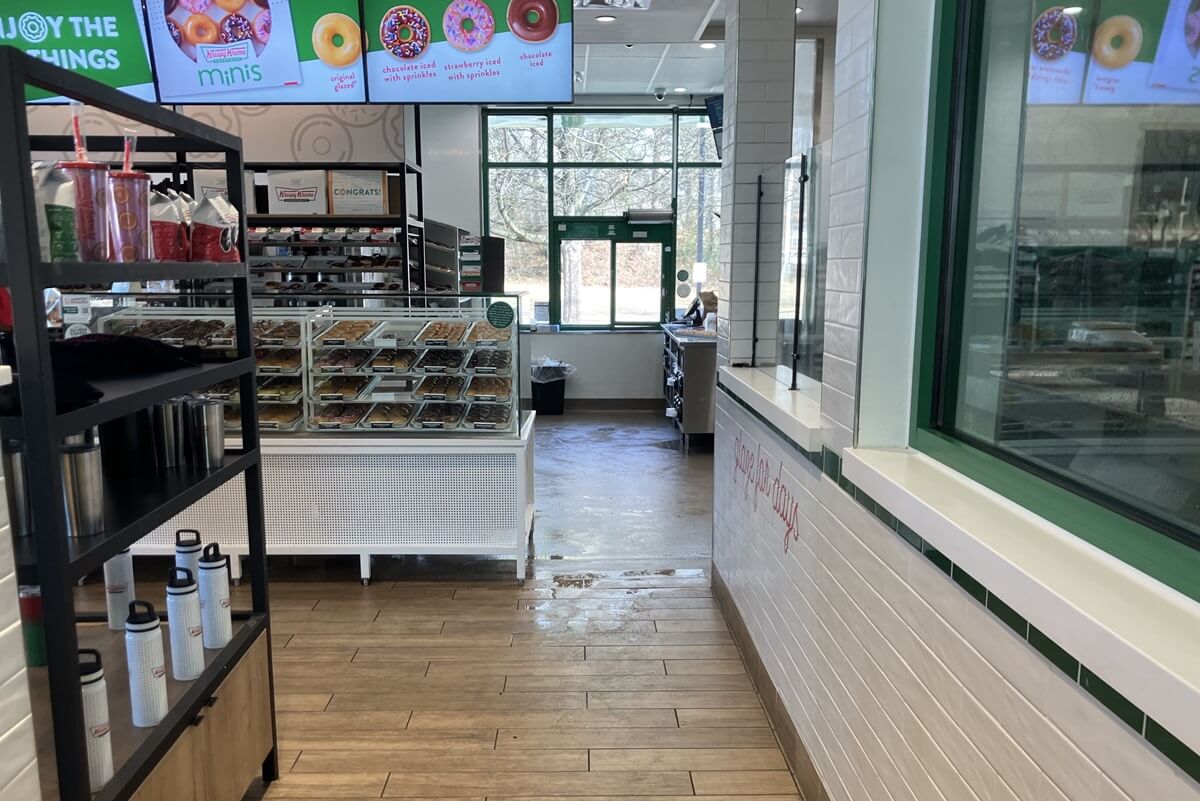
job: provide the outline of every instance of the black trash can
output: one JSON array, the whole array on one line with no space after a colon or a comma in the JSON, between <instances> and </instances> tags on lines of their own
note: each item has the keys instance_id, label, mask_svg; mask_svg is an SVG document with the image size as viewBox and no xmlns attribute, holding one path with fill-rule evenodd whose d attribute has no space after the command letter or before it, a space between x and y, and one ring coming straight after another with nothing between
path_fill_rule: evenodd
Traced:
<instances>
[{"instance_id":1,"label":"black trash can","mask_svg":"<svg viewBox=\"0 0 1200 801\"><path fill-rule=\"evenodd\" d=\"M531 383L532 393L532 402L533 410L539 415L551 415L560 416L564 414L565 398L565 387L566 379L562 378L542 383L536 382Z\"/></svg>"}]
</instances>

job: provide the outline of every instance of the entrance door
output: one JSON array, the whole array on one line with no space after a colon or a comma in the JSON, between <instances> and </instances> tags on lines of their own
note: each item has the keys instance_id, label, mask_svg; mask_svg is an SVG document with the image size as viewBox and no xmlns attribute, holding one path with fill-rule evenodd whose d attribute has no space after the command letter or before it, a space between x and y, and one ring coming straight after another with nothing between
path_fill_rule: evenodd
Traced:
<instances>
[{"instance_id":1,"label":"entrance door","mask_svg":"<svg viewBox=\"0 0 1200 801\"><path fill-rule=\"evenodd\" d=\"M566 327L650 327L666 321L673 300L665 290L674 274L673 225L628 223L622 218L592 219L585 220L557 220L552 229L551 256L552 260L551 319Z\"/></svg>"}]
</instances>

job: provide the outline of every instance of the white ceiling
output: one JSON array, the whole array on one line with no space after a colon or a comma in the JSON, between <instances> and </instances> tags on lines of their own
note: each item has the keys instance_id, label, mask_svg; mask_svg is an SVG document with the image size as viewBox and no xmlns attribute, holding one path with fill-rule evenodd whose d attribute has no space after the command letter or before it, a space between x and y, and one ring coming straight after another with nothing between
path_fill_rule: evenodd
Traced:
<instances>
[{"instance_id":1,"label":"white ceiling","mask_svg":"<svg viewBox=\"0 0 1200 801\"><path fill-rule=\"evenodd\" d=\"M682 102L694 94L697 99L721 92L724 72L724 30L725 0L651 0L650 10L609 9L602 7L574 8L576 95L647 98L658 87L666 88L668 95L667 102ZM836 25L837 0L797 0L804 11L797 15L798 34L807 28ZM595 22L600 15L612 15L617 20L609 23ZM717 48L703 49L698 46L701 41L716 43ZM675 88L684 88L686 92L676 93Z\"/></svg>"},{"instance_id":2,"label":"white ceiling","mask_svg":"<svg viewBox=\"0 0 1200 801\"><path fill-rule=\"evenodd\" d=\"M631 49L622 44L575 44L576 95L651 95L657 87L663 87L676 101L685 99L690 95L704 96L722 93L725 48L720 43L713 49L703 49L693 42L678 44L635 44ZM684 88L686 92L676 93L675 88Z\"/></svg>"}]
</instances>

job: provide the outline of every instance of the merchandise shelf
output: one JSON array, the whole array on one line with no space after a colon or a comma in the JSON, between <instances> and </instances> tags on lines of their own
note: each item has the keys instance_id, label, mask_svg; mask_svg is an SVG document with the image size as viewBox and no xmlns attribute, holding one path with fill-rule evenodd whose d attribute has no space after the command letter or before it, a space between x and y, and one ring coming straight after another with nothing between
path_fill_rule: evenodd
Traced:
<instances>
[{"instance_id":1,"label":"merchandise shelf","mask_svg":"<svg viewBox=\"0 0 1200 801\"><path fill-rule=\"evenodd\" d=\"M102 567L103 563L136 542L142 537L250 467L259 463L259 452L226 453L225 463L216 469L204 472L183 468L160 472L152 476L140 476L128 486L113 486L113 481L106 482L104 506L105 531L101 535L67 538L67 579L75 581ZM33 536L14 539L15 558L22 583L38 584L37 561Z\"/></svg>"}]
</instances>

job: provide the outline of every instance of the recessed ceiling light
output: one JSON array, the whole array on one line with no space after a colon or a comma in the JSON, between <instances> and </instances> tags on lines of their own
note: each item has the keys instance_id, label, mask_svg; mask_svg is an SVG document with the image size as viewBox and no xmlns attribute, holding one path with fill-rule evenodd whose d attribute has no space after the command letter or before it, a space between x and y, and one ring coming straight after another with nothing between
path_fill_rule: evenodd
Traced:
<instances>
[{"instance_id":1,"label":"recessed ceiling light","mask_svg":"<svg viewBox=\"0 0 1200 801\"><path fill-rule=\"evenodd\" d=\"M684 93L688 90L684 87L675 87L673 91L676 93Z\"/></svg>"},{"instance_id":2,"label":"recessed ceiling light","mask_svg":"<svg viewBox=\"0 0 1200 801\"><path fill-rule=\"evenodd\" d=\"M714 49L718 46L713 42L703 42L699 44L699 48L709 50Z\"/></svg>"},{"instance_id":3,"label":"recessed ceiling light","mask_svg":"<svg viewBox=\"0 0 1200 801\"><path fill-rule=\"evenodd\" d=\"M1063 14L1072 16L1080 14L1083 12L1083 8L1080 6L1069 6L1063 8Z\"/></svg>"},{"instance_id":4,"label":"recessed ceiling light","mask_svg":"<svg viewBox=\"0 0 1200 801\"><path fill-rule=\"evenodd\" d=\"M618 19L614 16L610 15L601 15L594 18L597 23L611 23L616 21Z\"/></svg>"},{"instance_id":5,"label":"recessed ceiling light","mask_svg":"<svg viewBox=\"0 0 1200 801\"><path fill-rule=\"evenodd\" d=\"M801 7L797 7L795 11L796 14L798 15L802 14L804 9Z\"/></svg>"}]
</instances>

